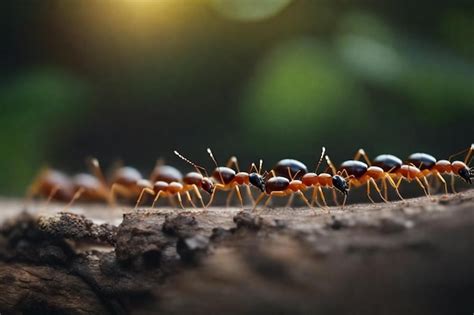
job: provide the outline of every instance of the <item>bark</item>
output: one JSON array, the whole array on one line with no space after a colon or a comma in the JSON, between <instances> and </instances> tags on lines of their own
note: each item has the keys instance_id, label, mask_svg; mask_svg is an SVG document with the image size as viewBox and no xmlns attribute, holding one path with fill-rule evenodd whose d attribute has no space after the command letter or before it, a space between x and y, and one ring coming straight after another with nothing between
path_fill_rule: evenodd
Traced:
<instances>
[{"instance_id":1,"label":"bark","mask_svg":"<svg viewBox=\"0 0 474 315\"><path fill-rule=\"evenodd\" d=\"M474 189L446 197L420 198L386 204L362 204L349 206L344 209L332 208L330 213L302 208L276 208L255 212L229 208L189 211L162 209L121 212L95 206L84 206L58 213L53 205L40 215L32 209L7 219L0 217L0 313L111 314L185 314L243 313L396 314L471 314L474 310ZM21 209L21 202L0 202L10 215L13 208Z\"/></svg>"}]
</instances>

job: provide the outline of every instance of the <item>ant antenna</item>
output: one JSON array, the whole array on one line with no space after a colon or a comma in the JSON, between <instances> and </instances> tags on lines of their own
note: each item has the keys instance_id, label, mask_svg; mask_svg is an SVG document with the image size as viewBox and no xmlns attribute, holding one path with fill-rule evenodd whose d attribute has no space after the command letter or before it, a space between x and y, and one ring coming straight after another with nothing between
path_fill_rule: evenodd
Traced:
<instances>
[{"instance_id":1,"label":"ant antenna","mask_svg":"<svg viewBox=\"0 0 474 315\"><path fill-rule=\"evenodd\" d=\"M335 167L331 161L328 155L325 156L325 157L328 164L333 174L333 175L337 175L337 171Z\"/></svg>"},{"instance_id":2,"label":"ant antenna","mask_svg":"<svg viewBox=\"0 0 474 315\"><path fill-rule=\"evenodd\" d=\"M103 185L107 185L107 181L103 173L99 163L98 159L94 157L91 157L87 159L87 162L91 171L99 180Z\"/></svg>"},{"instance_id":3,"label":"ant antenna","mask_svg":"<svg viewBox=\"0 0 474 315\"><path fill-rule=\"evenodd\" d=\"M252 170L255 170L259 175L263 175L261 173L263 165L263 161L261 158L259 161L259 165L258 169L255 163L252 163L250 168L250 172L252 172Z\"/></svg>"},{"instance_id":4,"label":"ant antenna","mask_svg":"<svg viewBox=\"0 0 474 315\"><path fill-rule=\"evenodd\" d=\"M457 153L453 154L449 157L449 162L455 156L462 154L465 152L467 152L464 162L467 165L469 165L472 158L472 154L474 151L474 143L472 144L471 144L470 148L465 149Z\"/></svg>"},{"instance_id":5,"label":"ant antenna","mask_svg":"<svg viewBox=\"0 0 474 315\"><path fill-rule=\"evenodd\" d=\"M207 148L207 151L213 161L216 166L217 171L218 170L220 178L222 184L225 184L221 171L215 158L210 148Z\"/></svg>"},{"instance_id":6,"label":"ant antenna","mask_svg":"<svg viewBox=\"0 0 474 315\"><path fill-rule=\"evenodd\" d=\"M316 167L315 171L316 175L321 164L325 154L326 150L324 146L323 145L321 155Z\"/></svg>"},{"instance_id":7,"label":"ant antenna","mask_svg":"<svg viewBox=\"0 0 474 315\"><path fill-rule=\"evenodd\" d=\"M178 152L179 151L174 150L174 154L176 155L184 161L191 165L202 175L203 175L202 171L200 170L203 170L206 177L209 177L207 172L205 168L196 164L185 157Z\"/></svg>"}]
</instances>

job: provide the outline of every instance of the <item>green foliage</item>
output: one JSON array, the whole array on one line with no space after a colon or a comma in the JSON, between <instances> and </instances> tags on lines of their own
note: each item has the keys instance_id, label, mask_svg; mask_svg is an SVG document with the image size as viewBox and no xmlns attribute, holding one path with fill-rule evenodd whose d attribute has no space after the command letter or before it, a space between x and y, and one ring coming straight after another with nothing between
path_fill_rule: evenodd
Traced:
<instances>
[{"instance_id":1,"label":"green foliage","mask_svg":"<svg viewBox=\"0 0 474 315\"><path fill-rule=\"evenodd\" d=\"M0 189L8 193L24 189L45 158L50 137L57 137L61 131L59 127L64 120L80 112L81 107L85 106L85 89L82 83L62 72L51 69L38 69L19 75L0 87L0 100L1 108L0 124L2 128L0 135L0 172L4 180L0 182Z\"/></svg>"}]
</instances>

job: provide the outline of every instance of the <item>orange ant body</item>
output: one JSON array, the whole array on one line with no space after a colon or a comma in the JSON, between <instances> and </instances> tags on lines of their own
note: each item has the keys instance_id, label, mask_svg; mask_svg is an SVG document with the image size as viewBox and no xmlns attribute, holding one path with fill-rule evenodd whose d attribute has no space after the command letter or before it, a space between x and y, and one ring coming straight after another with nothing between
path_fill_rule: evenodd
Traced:
<instances>
[{"instance_id":1,"label":"orange ant body","mask_svg":"<svg viewBox=\"0 0 474 315\"><path fill-rule=\"evenodd\" d=\"M267 206L271 199L276 196L281 197L291 196L295 194L298 194L308 207L313 208L313 207L305 196L303 192L307 187L301 180L293 179L289 179L285 177L279 176L274 176L265 181L265 191L261 193L255 202L254 209L255 209L262 199L266 196L269 196L263 206Z\"/></svg>"},{"instance_id":2,"label":"orange ant body","mask_svg":"<svg viewBox=\"0 0 474 315\"><path fill-rule=\"evenodd\" d=\"M74 186L72 182L71 178L59 171L52 169L47 168L41 171L37 177L30 186L27 193L27 198L30 199L38 195L46 196L48 199L48 201L52 199L60 201L70 201L74 195Z\"/></svg>"},{"instance_id":3,"label":"orange ant body","mask_svg":"<svg viewBox=\"0 0 474 315\"><path fill-rule=\"evenodd\" d=\"M340 166L338 173L348 175L349 186L359 187L360 186L366 185L367 189L366 193L369 200L373 203L375 203L370 194L371 190L371 185L374 186L380 197L385 203L388 200L382 195L381 191L376 182L377 180L388 181L390 184L396 191L399 198L403 200L403 198L398 191L398 187L393 180L389 172L384 171L384 169L378 166L369 165L358 160L360 154L366 154L361 149L352 160L344 161ZM337 170L327 155L326 157L328 164L333 171L333 174Z\"/></svg>"},{"instance_id":4,"label":"orange ant body","mask_svg":"<svg viewBox=\"0 0 474 315\"><path fill-rule=\"evenodd\" d=\"M253 172L249 173L240 171L236 156L231 157L228 162L226 167L219 167L217 162L210 148L208 148L207 151L216 166L212 174L212 178L215 182L214 186L214 190L211 195L208 206L212 204L216 192L220 190L230 192L227 199L227 205L229 205L234 190L240 202L242 209L243 207L243 199L240 191L239 186L245 186L250 199L254 202L254 199L250 189L251 184L263 191L263 178L260 174L262 166L262 160L260 160L260 166L258 170L253 162L250 168L251 172L254 168L257 172ZM229 167L235 165L237 172Z\"/></svg>"},{"instance_id":5,"label":"orange ant body","mask_svg":"<svg viewBox=\"0 0 474 315\"><path fill-rule=\"evenodd\" d=\"M177 156L194 167L197 172L189 172L183 177L179 171L170 166L157 166L152 174L151 178L157 179L154 183L142 189L136 203L135 208L137 208L144 194L147 193L155 197L153 201L152 208L161 197L169 197L176 196L181 207L184 209L181 194L185 194L188 200L193 207L196 207L190 195L189 191L194 191L204 208L206 208L199 190L200 188L210 194L212 194L214 190L214 186L212 182L208 177L203 175L200 171L205 169L186 158L176 151L174 152Z\"/></svg>"},{"instance_id":6,"label":"orange ant body","mask_svg":"<svg viewBox=\"0 0 474 315\"><path fill-rule=\"evenodd\" d=\"M472 145L467 149L452 155L448 160L437 160L431 155L424 153L416 153L412 154L408 157L407 162L413 165L418 166L424 177L431 175L433 175L443 183L446 195L448 191L446 180L442 177L442 174L451 174L451 188L453 192L455 192L454 181L454 176L460 176L467 184L472 184L472 178L474 178L474 168L469 168L469 164L474 151L474 144L470 144ZM449 161L455 156L463 153L467 151L464 161Z\"/></svg>"},{"instance_id":7,"label":"orange ant body","mask_svg":"<svg viewBox=\"0 0 474 315\"><path fill-rule=\"evenodd\" d=\"M276 164L281 168L283 164L287 166L287 175L291 178L277 175L274 168L271 172L274 176L266 180L264 184L265 190L258 198L255 203L254 209L265 196L269 196L264 205L268 205L272 197L277 196L283 197L288 196L292 197L294 194L298 194L308 207L313 208L312 205L315 200L317 203L317 192L319 191L326 208L327 204L323 193L321 187L335 188L342 192L346 197L348 193L348 186L346 180L338 174L332 175L325 173L317 174L317 171L325 155L325 147L322 148L322 153L314 173L308 173L306 166L302 163L296 160L285 159ZM303 192L310 187L314 187L312 201L310 204ZM305 174L299 177L298 178L299 171L295 169L300 169ZM291 203L291 197L288 204L288 207ZM292 171L291 166L295 166ZM281 169L278 171L282 174Z\"/></svg>"},{"instance_id":8,"label":"orange ant body","mask_svg":"<svg viewBox=\"0 0 474 315\"><path fill-rule=\"evenodd\" d=\"M335 189L339 190L344 196L344 198L347 198L348 192L348 186L346 180L342 177L336 174L332 175L328 173L317 173L321 163L325 155L326 148L322 146L322 152L314 173L312 172L306 173L301 177L301 181L308 187L313 187L312 200L311 204L313 205L315 201L319 206L318 199L318 191L320 195L324 205L324 207L328 207L322 188L328 188L332 189L335 202L337 205L337 198L335 194Z\"/></svg>"}]
</instances>

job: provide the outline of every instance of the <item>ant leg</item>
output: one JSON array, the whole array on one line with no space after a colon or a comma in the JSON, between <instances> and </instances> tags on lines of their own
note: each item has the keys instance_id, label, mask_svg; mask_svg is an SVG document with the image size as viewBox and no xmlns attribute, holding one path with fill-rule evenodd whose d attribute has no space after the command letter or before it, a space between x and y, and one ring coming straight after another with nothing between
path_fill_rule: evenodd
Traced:
<instances>
[{"instance_id":1,"label":"ant leg","mask_svg":"<svg viewBox=\"0 0 474 315\"><path fill-rule=\"evenodd\" d=\"M361 156L363 157L365 161L368 165L369 166L371 166L371 163L369 158L364 149L360 148L357 152L354 157L354 160L359 160Z\"/></svg>"},{"instance_id":2,"label":"ant leg","mask_svg":"<svg viewBox=\"0 0 474 315\"><path fill-rule=\"evenodd\" d=\"M448 189L447 184L445 180L440 173L436 171L435 174L439 180L443 183L445 190L445 194L448 195Z\"/></svg>"},{"instance_id":3,"label":"ant leg","mask_svg":"<svg viewBox=\"0 0 474 315\"><path fill-rule=\"evenodd\" d=\"M231 168L233 167L231 166L235 166L238 173L239 171L240 173L240 169L237 158L236 156L231 156L233 157L230 157L226 165L226 167Z\"/></svg>"},{"instance_id":4,"label":"ant leg","mask_svg":"<svg viewBox=\"0 0 474 315\"><path fill-rule=\"evenodd\" d=\"M404 199L401 195L398 188L399 184L395 184L395 183L391 177L387 173L386 178L391 186L394 188L398 196L401 200L405 200ZM399 181L400 183L401 179L401 177ZM388 186L387 189L388 191Z\"/></svg>"},{"instance_id":5,"label":"ant leg","mask_svg":"<svg viewBox=\"0 0 474 315\"><path fill-rule=\"evenodd\" d=\"M466 156L464 162L466 165L469 165L473 155L474 149L474 144L471 144L471 147L470 147Z\"/></svg>"},{"instance_id":6,"label":"ant leg","mask_svg":"<svg viewBox=\"0 0 474 315\"><path fill-rule=\"evenodd\" d=\"M156 195L154 199L151 207L154 208L156 203L162 194L164 192L160 190Z\"/></svg>"},{"instance_id":7,"label":"ant leg","mask_svg":"<svg viewBox=\"0 0 474 315\"><path fill-rule=\"evenodd\" d=\"M311 196L311 205L314 205L316 203L319 207L320 205L318 201L318 198L317 191L318 193L317 186L314 186L313 189Z\"/></svg>"},{"instance_id":8,"label":"ant leg","mask_svg":"<svg viewBox=\"0 0 474 315\"><path fill-rule=\"evenodd\" d=\"M138 207L145 192L151 195L155 195L155 193L152 189L148 188L143 188L138 198L134 209L136 210Z\"/></svg>"},{"instance_id":9,"label":"ant leg","mask_svg":"<svg viewBox=\"0 0 474 315\"><path fill-rule=\"evenodd\" d=\"M113 206L117 205L116 204L116 194L117 194L126 198L130 198L132 195L132 194L128 188L120 184L115 183L111 186L110 193L110 197L112 205Z\"/></svg>"},{"instance_id":10,"label":"ant leg","mask_svg":"<svg viewBox=\"0 0 474 315\"><path fill-rule=\"evenodd\" d=\"M236 185L234 188L237 196L240 202L242 210L244 208L242 195L241 194L239 187Z\"/></svg>"},{"instance_id":11,"label":"ant leg","mask_svg":"<svg viewBox=\"0 0 474 315\"><path fill-rule=\"evenodd\" d=\"M179 204L183 210L186 210L183 205L183 200L181 199L181 195L182 194L178 193L177 192L176 197L178 197L178 200Z\"/></svg>"},{"instance_id":12,"label":"ant leg","mask_svg":"<svg viewBox=\"0 0 474 315\"><path fill-rule=\"evenodd\" d=\"M49 204L56 194L60 189L60 187L58 186L54 186L51 190L48 196L44 206L46 207Z\"/></svg>"},{"instance_id":13,"label":"ant leg","mask_svg":"<svg viewBox=\"0 0 474 315\"><path fill-rule=\"evenodd\" d=\"M340 204L338 200L336 191L333 188L332 193L333 197L333 201L336 206L340 206Z\"/></svg>"},{"instance_id":14,"label":"ant leg","mask_svg":"<svg viewBox=\"0 0 474 315\"><path fill-rule=\"evenodd\" d=\"M53 198L59 190L61 188L58 186L54 186L51 190L49 194L47 199L41 208L41 210L46 209Z\"/></svg>"},{"instance_id":15,"label":"ant leg","mask_svg":"<svg viewBox=\"0 0 474 315\"><path fill-rule=\"evenodd\" d=\"M228 194L228 195L226 199L226 207L230 207L228 206L230 205L234 192L233 188Z\"/></svg>"},{"instance_id":16,"label":"ant leg","mask_svg":"<svg viewBox=\"0 0 474 315\"><path fill-rule=\"evenodd\" d=\"M324 207L328 209L329 209L329 208L326 201L324 193L321 187L322 186L318 186L318 190L320 194L321 198L323 202Z\"/></svg>"},{"instance_id":17,"label":"ant leg","mask_svg":"<svg viewBox=\"0 0 474 315\"><path fill-rule=\"evenodd\" d=\"M419 185L423 190L426 196L429 197L431 196L429 194L425 187L421 181L418 177L415 177L415 179Z\"/></svg>"},{"instance_id":18,"label":"ant leg","mask_svg":"<svg viewBox=\"0 0 474 315\"><path fill-rule=\"evenodd\" d=\"M264 204L265 209L267 206L268 208L268 204L269 204L271 200L273 195L271 193L270 195Z\"/></svg>"},{"instance_id":19,"label":"ant leg","mask_svg":"<svg viewBox=\"0 0 474 315\"><path fill-rule=\"evenodd\" d=\"M294 194L291 194L288 200L286 205L284 206L287 207L291 207L292 204L294 199Z\"/></svg>"},{"instance_id":20,"label":"ant leg","mask_svg":"<svg viewBox=\"0 0 474 315\"><path fill-rule=\"evenodd\" d=\"M306 204L309 208L314 210L314 208L310 203L303 193L304 192L298 191L297 192L300 197Z\"/></svg>"},{"instance_id":21,"label":"ant leg","mask_svg":"<svg viewBox=\"0 0 474 315\"><path fill-rule=\"evenodd\" d=\"M246 188L247 194L252 203L252 205L255 201L254 197L252 193L249 185L246 185Z\"/></svg>"},{"instance_id":22,"label":"ant leg","mask_svg":"<svg viewBox=\"0 0 474 315\"><path fill-rule=\"evenodd\" d=\"M367 196L372 203L375 204L375 202L370 195L370 185L371 181L369 179L366 184L367 184Z\"/></svg>"},{"instance_id":23,"label":"ant leg","mask_svg":"<svg viewBox=\"0 0 474 315\"><path fill-rule=\"evenodd\" d=\"M222 184L215 184L214 187L214 189L212 193L209 201L206 206L206 208L210 206L212 203L214 199L215 195L218 190L224 190L222 189L226 187Z\"/></svg>"},{"instance_id":24,"label":"ant leg","mask_svg":"<svg viewBox=\"0 0 474 315\"><path fill-rule=\"evenodd\" d=\"M388 188L387 184L386 177L383 177L382 180L382 186L383 194L385 199L388 200Z\"/></svg>"},{"instance_id":25,"label":"ant leg","mask_svg":"<svg viewBox=\"0 0 474 315\"><path fill-rule=\"evenodd\" d=\"M201 193L200 194L199 189L194 183L192 186L194 190L195 193L200 201L203 208L206 208L206 204L205 206Z\"/></svg>"},{"instance_id":26,"label":"ant leg","mask_svg":"<svg viewBox=\"0 0 474 315\"><path fill-rule=\"evenodd\" d=\"M454 173L451 173L451 189L453 193L457 193L455 187L455 178Z\"/></svg>"},{"instance_id":27,"label":"ant leg","mask_svg":"<svg viewBox=\"0 0 474 315\"><path fill-rule=\"evenodd\" d=\"M190 194L189 191L186 191L185 194L187 198L187 199L194 209L195 207L196 209L196 206L194 202L193 202Z\"/></svg>"},{"instance_id":28,"label":"ant leg","mask_svg":"<svg viewBox=\"0 0 474 315\"><path fill-rule=\"evenodd\" d=\"M450 162L452 158L461 154L465 152L467 152L464 162L467 165L469 165L469 161L470 163L471 156L474 151L474 143L472 144L471 144L470 148L466 149L463 150L451 155L448 159Z\"/></svg>"},{"instance_id":29,"label":"ant leg","mask_svg":"<svg viewBox=\"0 0 474 315\"><path fill-rule=\"evenodd\" d=\"M257 206L262 200L266 195L266 194L262 192L256 200L254 204L254 206L252 210L253 211L255 211L257 207Z\"/></svg>"},{"instance_id":30,"label":"ant leg","mask_svg":"<svg viewBox=\"0 0 474 315\"><path fill-rule=\"evenodd\" d=\"M178 192L177 195L177 197L179 204L184 211L185 209L182 202L181 194Z\"/></svg>"},{"instance_id":31,"label":"ant leg","mask_svg":"<svg viewBox=\"0 0 474 315\"><path fill-rule=\"evenodd\" d=\"M342 209L344 209L347 199L347 198L348 197L346 193L344 196L342 207Z\"/></svg>"},{"instance_id":32,"label":"ant leg","mask_svg":"<svg viewBox=\"0 0 474 315\"><path fill-rule=\"evenodd\" d=\"M378 193L382 200L386 203L388 202L384 197L381 192L381 191L376 182L373 178L370 178L370 180Z\"/></svg>"},{"instance_id":33,"label":"ant leg","mask_svg":"<svg viewBox=\"0 0 474 315\"><path fill-rule=\"evenodd\" d=\"M85 190L83 187L80 187L75 193L72 198L69 202L64 208L63 211L67 211L78 198L80 198L80 197Z\"/></svg>"},{"instance_id":34,"label":"ant leg","mask_svg":"<svg viewBox=\"0 0 474 315\"><path fill-rule=\"evenodd\" d=\"M426 178L426 176L424 176L423 179L423 181L427 188L428 195L431 196L430 187L430 186Z\"/></svg>"}]
</instances>

